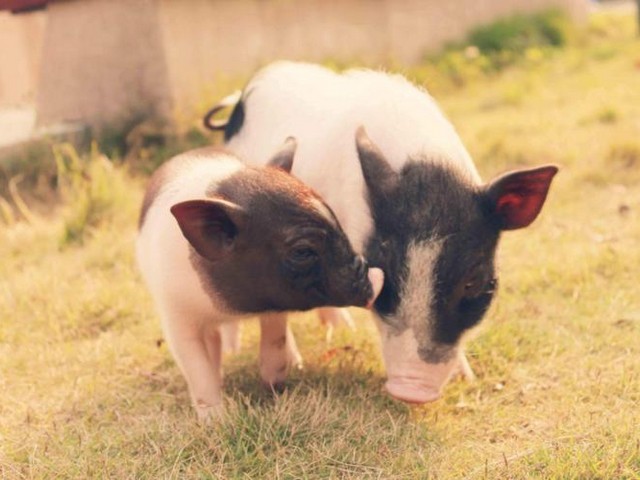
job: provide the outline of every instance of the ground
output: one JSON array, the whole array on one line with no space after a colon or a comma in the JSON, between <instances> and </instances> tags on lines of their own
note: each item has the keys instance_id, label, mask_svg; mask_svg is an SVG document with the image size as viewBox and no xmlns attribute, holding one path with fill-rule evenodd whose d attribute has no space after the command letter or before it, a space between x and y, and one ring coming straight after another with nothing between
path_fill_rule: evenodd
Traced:
<instances>
[{"instance_id":1,"label":"ground","mask_svg":"<svg viewBox=\"0 0 640 480\"><path fill-rule=\"evenodd\" d=\"M434 94L458 129L485 179L511 168L556 162L561 168L541 217L529 229L505 234L499 250L501 291L482 325L466 343L470 361L478 377L474 383L453 381L438 402L414 408L391 400L381 391L384 380L374 327L365 312L355 310L358 331L338 330L331 345L324 344L322 328L312 314L295 316L293 324L305 361L305 369L292 373L286 393L275 397L259 386L256 362L257 336L256 325L246 325L243 352L225 360L227 416L207 427L197 424L185 385L165 345L149 297L142 285L133 260L133 239L143 181L94 154L93 189L84 195L106 196L104 220L87 232L78 227L91 216L79 207L86 198L68 193L65 209L0 228L0 477L5 478L492 478L640 478L640 305L638 301L638 269L640 257L640 40L634 35L633 15L612 14L594 19L589 34L571 46L547 56L531 52L527 61L456 87L435 89ZM78 179L58 164L70 192ZM406 73L429 84L429 73L407 68Z\"/></svg>"}]
</instances>

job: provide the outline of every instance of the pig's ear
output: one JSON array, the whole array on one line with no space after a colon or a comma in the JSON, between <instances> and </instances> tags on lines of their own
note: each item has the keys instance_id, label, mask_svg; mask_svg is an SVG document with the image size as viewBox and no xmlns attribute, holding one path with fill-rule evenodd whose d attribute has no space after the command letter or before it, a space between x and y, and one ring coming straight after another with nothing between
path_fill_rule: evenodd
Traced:
<instances>
[{"instance_id":1,"label":"pig's ear","mask_svg":"<svg viewBox=\"0 0 640 480\"><path fill-rule=\"evenodd\" d=\"M170 210L176 219L183 234L188 241L201 256L212 261L219 260L232 251L238 233L246 221L246 214L241 207L231 202L221 199L207 199L205 200L190 200L173 205Z\"/></svg>"},{"instance_id":2,"label":"pig's ear","mask_svg":"<svg viewBox=\"0 0 640 480\"><path fill-rule=\"evenodd\" d=\"M373 199L383 199L394 189L398 182L399 175L394 171L382 153L378 148L371 140L362 125L356 130L356 147L364 178L370 194Z\"/></svg>"},{"instance_id":3,"label":"pig's ear","mask_svg":"<svg viewBox=\"0 0 640 480\"><path fill-rule=\"evenodd\" d=\"M279 150L272 156L267 165L273 167L279 168L289 173L291 172L297 144L296 139L289 136Z\"/></svg>"},{"instance_id":4,"label":"pig's ear","mask_svg":"<svg viewBox=\"0 0 640 480\"><path fill-rule=\"evenodd\" d=\"M505 174L492 181L486 188L486 193L502 230L511 230L526 227L534 221L543 207L552 179L558 171L557 166L549 165L532 169L516 171Z\"/></svg>"}]
</instances>

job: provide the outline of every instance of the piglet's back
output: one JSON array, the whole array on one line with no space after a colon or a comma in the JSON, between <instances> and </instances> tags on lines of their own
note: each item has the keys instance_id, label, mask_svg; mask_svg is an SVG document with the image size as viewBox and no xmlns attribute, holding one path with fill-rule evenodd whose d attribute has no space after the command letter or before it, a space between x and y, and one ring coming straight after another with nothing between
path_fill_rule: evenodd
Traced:
<instances>
[{"instance_id":1,"label":"piglet's back","mask_svg":"<svg viewBox=\"0 0 640 480\"><path fill-rule=\"evenodd\" d=\"M176 298L191 298L190 308L197 310L199 304L208 311L211 307L211 298L202 292L200 281L189 260L191 253L189 246L170 210L171 206L182 201L199 198L206 198L206 192L215 188L216 183L223 180L243 168L243 164L235 157L213 148L204 148L180 155L168 161L155 172L149 181L142 205L139 222L139 231L136 247L136 255L141 272L156 301L166 301L166 306L159 305L161 313L170 304L176 306ZM184 296L185 290L190 290L190 295ZM201 302L194 301L199 295ZM198 312L192 312L196 317Z\"/></svg>"},{"instance_id":2,"label":"piglet's back","mask_svg":"<svg viewBox=\"0 0 640 480\"><path fill-rule=\"evenodd\" d=\"M144 196L138 224L139 230L142 231L150 210L163 204L180 202L192 198L205 197L206 191L214 187L216 182L224 179L243 168L243 164L234 156L218 149L209 147L195 150L177 156L168 161L155 171L150 179Z\"/></svg>"}]
</instances>

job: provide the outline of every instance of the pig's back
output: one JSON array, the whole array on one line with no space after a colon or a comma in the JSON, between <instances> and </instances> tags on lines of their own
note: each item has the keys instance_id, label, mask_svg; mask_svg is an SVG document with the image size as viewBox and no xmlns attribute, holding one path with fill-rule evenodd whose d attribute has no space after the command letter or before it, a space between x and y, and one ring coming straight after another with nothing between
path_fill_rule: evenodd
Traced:
<instances>
[{"instance_id":1,"label":"pig's back","mask_svg":"<svg viewBox=\"0 0 640 480\"><path fill-rule=\"evenodd\" d=\"M215 188L215 184L244 167L238 160L233 157L211 149L204 149L179 156L166 163L156 171L150 180L143 205L140 221L140 228L136 244L136 254L138 263L145 281L163 317L169 312L180 313L186 319L200 319L210 315L216 305L210 294L204 291L200 280L192 265L190 258L191 250L170 210L171 206L182 201L207 198L206 191Z\"/></svg>"},{"instance_id":2,"label":"pig's back","mask_svg":"<svg viewBox=\"0 0 640 480\"><path fill-rule=\"evenodd\" d=\"M364 125L370 137L398 172L410 157L418 161L446 162L465 174L474 182L479 182L479 177L470 157L452 126L428 94L412 85L404 77L367 70L351 70L339 75L320 66L300 63L281 62L268 67L256 75L243 94L244 122L227 144L229 149L251 163L262 165L268 161L269 156L286 137L294 136L298 143L292 173L320 193L333 209L356 250L361 252L372 228L364 182L355 146L355 132L360 125Z\"/></svg>"}]
</instances>

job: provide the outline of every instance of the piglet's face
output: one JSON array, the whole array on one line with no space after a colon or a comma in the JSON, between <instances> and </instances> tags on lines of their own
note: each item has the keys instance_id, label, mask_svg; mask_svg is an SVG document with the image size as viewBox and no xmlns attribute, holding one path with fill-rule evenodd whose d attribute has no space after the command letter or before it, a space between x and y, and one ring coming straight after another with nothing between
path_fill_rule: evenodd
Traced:
<instances>
[{"instance_id":1,"label":"piglet's face","mask_svg":"<svg viewBox=\"0 0 640 480\"><path fill-rule=\"evenodd\" d=\"M192 262L209 291L235 312L252 313L266 311L305 310L324 305L342 306L351 305L364 306L372 301L374 294L371 279L380 279L381 272L376 269L370 271L363 257L356 255L333 213L317 194L289 174L295 150L295 142L289 140L267 168L246 168L214 186L208 198L184 202L173 206L171 210L186 238L193 248Z\"/></svg>"}]
</instances>

